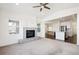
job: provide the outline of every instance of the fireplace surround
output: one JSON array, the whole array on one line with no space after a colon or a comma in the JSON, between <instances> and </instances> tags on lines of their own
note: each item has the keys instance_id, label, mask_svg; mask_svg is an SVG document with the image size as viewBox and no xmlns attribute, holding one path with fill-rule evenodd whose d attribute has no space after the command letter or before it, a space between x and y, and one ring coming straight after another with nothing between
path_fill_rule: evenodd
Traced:
<instances>
[{"instance_id":1,"label":"fireplace surround","mask_svg":"<svg viewBox=\"0 0 79 59\"><path fill-rule=\"evenodd\" d=\"M23 39L27 39L30 38L38 36L37 35L37 29L32 27L24 27L23 30Z\"/></svg>"},{"instance_id":2,"label":"fireplace surround","mask_svg":"<svg viewBox=\"0 0 79 59\"><path fill-rule=\"evenodd\" d=\"M23 39L21 39L17 42L21 44L22 43L31 42L29 41L39 40L41 38L37 36L37 28L31 27L23 27ZM27 36L28 36L28 37L27 38Z\"/></svg>"}]
</instances>

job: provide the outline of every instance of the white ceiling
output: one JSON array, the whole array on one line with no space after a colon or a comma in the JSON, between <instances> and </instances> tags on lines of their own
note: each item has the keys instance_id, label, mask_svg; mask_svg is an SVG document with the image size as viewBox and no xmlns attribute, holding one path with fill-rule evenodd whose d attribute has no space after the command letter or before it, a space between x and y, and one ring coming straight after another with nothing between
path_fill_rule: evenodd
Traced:
<instances>
[{"instance_id":1,"label":"white ceiling","mask_svg":"<svg viewBox=\"0 0 79 59\"><path fill-rule=\"evenodd\" d=\"M19 13L26 13L28 15L39 17L43 17L47 15L52 13L53 12L59 11L65 9L69 8L78 7L79 5L78 3L48 3L50 4L46 6L48 6L52 9L51 10L43 9L42 13L41 11L40 13L40 8L32 8L32 6L40 5L37 3L21 3L18 5L17 5L14 3L0 3L0 9L9 11Z\"/></svg>"}]
</instances>

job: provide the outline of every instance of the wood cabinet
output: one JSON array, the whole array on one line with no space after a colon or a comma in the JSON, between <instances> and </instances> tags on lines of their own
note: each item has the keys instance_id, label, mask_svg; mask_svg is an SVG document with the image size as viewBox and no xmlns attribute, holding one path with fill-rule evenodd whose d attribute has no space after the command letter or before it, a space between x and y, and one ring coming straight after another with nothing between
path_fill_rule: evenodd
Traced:
<instances>
[{"instance_id":1,"label":"wood cabinet","mask_svg":"<svg viewBox=\"0 0 79 59\"><path fill-rule=\"evenodd\" d=\"M55 32L49 31L48 30L45 34L45 36L46 38L55 39Z\"/></svg>"}]
</instances>

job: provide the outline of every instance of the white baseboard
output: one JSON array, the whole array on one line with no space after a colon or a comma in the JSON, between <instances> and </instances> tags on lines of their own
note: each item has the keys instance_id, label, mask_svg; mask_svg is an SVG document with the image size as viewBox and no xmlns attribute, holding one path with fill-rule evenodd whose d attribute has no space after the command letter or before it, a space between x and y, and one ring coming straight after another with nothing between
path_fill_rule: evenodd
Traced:
<instances>
[{"instance_id":1,"label":"white baseboard","mask_svg":"<svg viewBox=\"0 0 79 59\"><path fill-rule=\"evenodd\" d=\"M19 43L17 41L15 42L8 43L4 44L1 44L0 47L2 47L14 44Z\"/></svg>"}]
</instances>

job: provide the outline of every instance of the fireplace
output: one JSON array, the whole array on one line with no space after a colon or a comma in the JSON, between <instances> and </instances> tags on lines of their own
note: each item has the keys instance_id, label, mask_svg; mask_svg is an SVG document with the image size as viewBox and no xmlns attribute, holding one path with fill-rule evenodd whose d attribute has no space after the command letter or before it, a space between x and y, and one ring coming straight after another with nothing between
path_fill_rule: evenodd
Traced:
<instances>
[{"instance_id":1,"label":"fireplace","mask_svg":"<svg viewBox=\"0 0 79 59\"><path fill-rule=\"evenodd\" d=\"M26 38L28 38L35 37L35 30L26 30Z\"/></svg>"}]
</instances>

